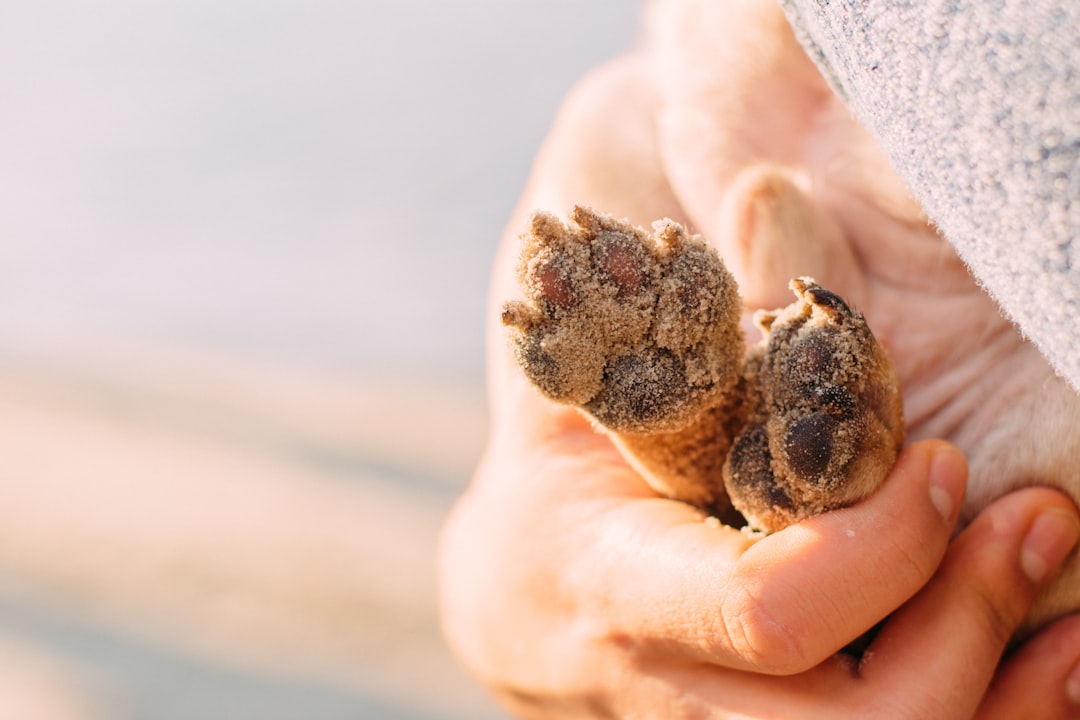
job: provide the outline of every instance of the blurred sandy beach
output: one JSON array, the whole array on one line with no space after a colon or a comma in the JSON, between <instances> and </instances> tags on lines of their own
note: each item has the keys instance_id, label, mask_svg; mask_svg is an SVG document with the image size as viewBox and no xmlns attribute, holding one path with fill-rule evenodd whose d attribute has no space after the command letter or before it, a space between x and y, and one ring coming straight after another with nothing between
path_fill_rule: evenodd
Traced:
<instances>
[{"instance_id":1,"label":"blurred sandy beach","mask_svg":"<svg viewBox=\"0 0 1080 720\"><path fill-rule=\"evenodd\" d=\"M486 277L491 254L559 99L585 71L630 46L636 34L638 3L577 2L253 0L105 0L93 4L37 0L4 4L0 41L0 455L0 718L35 720L312 719L465 720L504 717L454 662L439 636L433 596L434 549L441 519L466 482L483 444L482 334Z\"/></svg>"}]
</instances>

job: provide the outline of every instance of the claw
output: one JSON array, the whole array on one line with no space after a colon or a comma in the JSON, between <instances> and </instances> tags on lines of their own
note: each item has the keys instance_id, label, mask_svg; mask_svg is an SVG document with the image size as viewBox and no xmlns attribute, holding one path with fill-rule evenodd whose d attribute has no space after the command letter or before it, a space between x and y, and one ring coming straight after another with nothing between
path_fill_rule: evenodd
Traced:
<instances>
[{"instance_id":1,"label":"claw","mask_svg":"<svg viewBox=\"0 0 1080 720\"><path fill-rule=\"evenodd\" d=\"M757 310L753 316L754 323L766 334L769 332L773 324L780 314L776 311Z\"/></svg>"},{"instance_id":2,"label":"claw","mask_svg":"<svg viewBox=\"0 0 1080 720\"><path fill-rule=\"evenodd\" d=\"M680 225L669 219L664 219L653 223L654 234L658 242L659 246L667 250L673 250L678 248L684 244L687 238L687 234L684 228Z\"/></svg>"},{"instance_id":3,"label":"claw","mask_svg":"<svg viewBox=\"0 0 1080 720\"><path fill-rule=\"evenodd\" d=\"M839 295L820 287L813 287L808 292L812 303L817 306L824 308L836 314L851 314L851 309Z\"/></svg>"},{"instance_id":4,"label":"claw","mask_svg":"<svg viewBox=\"0 0 1080 720\"><path fill-rule=\"evenodd\" d=\"M602 218L590 207L581 205L574 205L569 214L570 220L591 234L596 234L603 226Z\"/></svg>"},{"instance_id":5,"label":"claw","mask_svg":"<svg viewBox=\"0 0 1080 720\"><path fill-rule=\"evenodd\" d=\"M810 287L819 287L812 277L805 276L793 278L789 283L789 287L795 294L798 298L802 299Z\"/></svg>"},{"instance_id":6,"label":"claw","mask_svg":"<svg viewBox=\"0 0 1080 720\"><path fill-rule=\"evenodd\" d=\"M514 327L521 329L525 329L533 325L535 321L539 319L540 315L529 305L520 301L507 301L501 310L500 317L503 326Z\"/></svg>"},{"instance_id":7,"label":"claw","mask_svg":"<svg viewBox=\"0 0 1080 720\"><path fill-rule=\"evenodd\" d=\"M567 232L565 225L554 214L542 211L537 211L532 216L530 220L529 234L534 238L545 244L550 244L551 239L565 235Z\"/></svg>"},{"instance_id":8,"label":"claw","mask_svg":"<svg viewBox=\"0 0 1080 720\"><path fill-rule=\"evenodd\" d=\"M794 279L788 284L796 296L810 304L830 312L833 317L851 314L851 309L843 299L835 293L822 287L812 278L803 276Z\"/></svg>"}]
</instances>

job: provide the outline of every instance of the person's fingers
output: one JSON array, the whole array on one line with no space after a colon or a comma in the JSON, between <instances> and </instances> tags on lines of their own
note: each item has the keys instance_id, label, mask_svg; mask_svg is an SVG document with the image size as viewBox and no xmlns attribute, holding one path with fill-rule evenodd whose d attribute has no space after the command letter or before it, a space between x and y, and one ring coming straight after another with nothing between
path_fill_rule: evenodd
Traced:
<instances>
[{"instance_id":1,"label":"person's fingers","mask_svg":"<svg viewBox=\"0 0 1080 720\"><path fill-rule=\"evenodd\" d=\"M990 682L1002 652L1041 589L1080 538L1080 521L1070 500L1059 492L1042 488L1030 488L1007 495L988 506L954 542L933 581L886 623L863 657L859 671L871 688L877 680L892 680L918 667L923 681L916 698L923 704L913 710L932 718L947 709L956 717L969 717L975 710L978 699ZM913 702L907 687L894 683L894 697L881 697L882 704Z\"/></svg>"},{"instance_id":2,"label":"person's fingers","mask_svg":"<svg viewBox=\"0 0 1080 720\"><path fill-rule=\"evenodd\" d=\"M660 645L660 650L727 667L779 674L795 673L817 665L913 596L933 574L945 552L966 482L966 461L954 447L941 441L926 441L905 449L889 479L875 495L857 506L816 517L755 542L732 528L701 522L700 515L687 506L668 501L635 501L611 507L594 516L597 540L578 572L592 597L607 600L591 612L603 632L616 636L622 634Z\"/></svg>"},{"instance_id":3,"label":"person's fingers","mask_svg":"<svg viewBox=\"0 0 1080 720\"><path fill-rule=\"evenodd\" d=\"M1049 490L1024 490L997 502L957 539L935 580L899 611L874 642L861 662L840 653L799 674L782 676L740 671L660 654L633 666L642 672L636 681L660 707L679 709L678 717L901 717L942 718L969 717L979 705L1007 639L1080 532L1072 505L1064 496ZM1080 658L1080 620L1078 616L1055 626L1019 650L1004 667L982 706L985 718L1074 718L1080 704L1071 705L1069 680ZM640 710L628 695L625 707L613 706L620 717Z\"/></svg>"},{"instance_id":4,"label":"person's fingers","mask_svg":"<svg viewBox=\"0 0 1080 720\"><path fill-rule=\"evenodd\" d=\"M1058 621L1029 640L1012 655L1000 669L976 716L980 720L1012 720L1016 718L1037 718L1044 720L1080 718L1080 614Z\"/></svg>"}]
</instances>

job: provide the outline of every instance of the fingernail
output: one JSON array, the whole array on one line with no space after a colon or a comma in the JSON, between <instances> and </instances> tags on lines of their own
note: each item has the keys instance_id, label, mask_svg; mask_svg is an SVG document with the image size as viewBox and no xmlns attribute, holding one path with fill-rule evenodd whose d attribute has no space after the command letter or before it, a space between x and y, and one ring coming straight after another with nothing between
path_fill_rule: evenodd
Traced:
<instances>
[{"instance_id":1,"label":"fingernail","mask_svg":"<svg viewBox=\"0 0 1080 720\"><path fill-rule=\"evenodd\" d=\"M945 521L949 522L953 520L962 500L966 485L967 467L966 459L961 452L954 447L943 443L933 449L929 467L929 491L931 502Z\"/></svg>"},{"instance_id":2,"label":"fingernail","mask_svg":"<svg viewBox=\"0 0 1080 720\"><path fill-rule=\"evenodd\" d=\"M1080 662L1073 669L1066 680L1065 692L1070 703L1080 708Z\"/></svg>"},{"instance_id":3,"label":"fingernail","mask_svg":"<svg viewBox=\"0 0 1080 720\"><path fill-rule=\"evenodd\" d=\"M1033 521L1022 542L1020 557L1021 568L1026 576L1034 583L1041 583L1064 560L1080 539L1080 522L1074 513L1056 508L1044 511Z\"/></svg>"}]
</instances>

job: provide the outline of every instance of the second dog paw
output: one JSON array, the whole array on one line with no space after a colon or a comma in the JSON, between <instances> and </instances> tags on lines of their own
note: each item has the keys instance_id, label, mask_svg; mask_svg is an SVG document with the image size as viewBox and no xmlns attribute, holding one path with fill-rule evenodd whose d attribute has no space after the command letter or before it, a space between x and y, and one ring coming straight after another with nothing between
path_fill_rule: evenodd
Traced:
<instances>
[{"instance_id":1,"label":"second dog paw","mask_svg":"<svg viewBox=\"0 0 1080 720\"><path fill-rule=\"evenodd\" d=\"M902 408L895 371L888 357L861 316L842 299L806 277L791 281L797 300L782 311L757 314L765 338L751 353L747 367L750 408L748 426L735 441L724 468L725 486L733 504L756 530L774 531L806 517L854 503L873 492L891 469L904 439Z\"/></svg>"}]
</instances>

